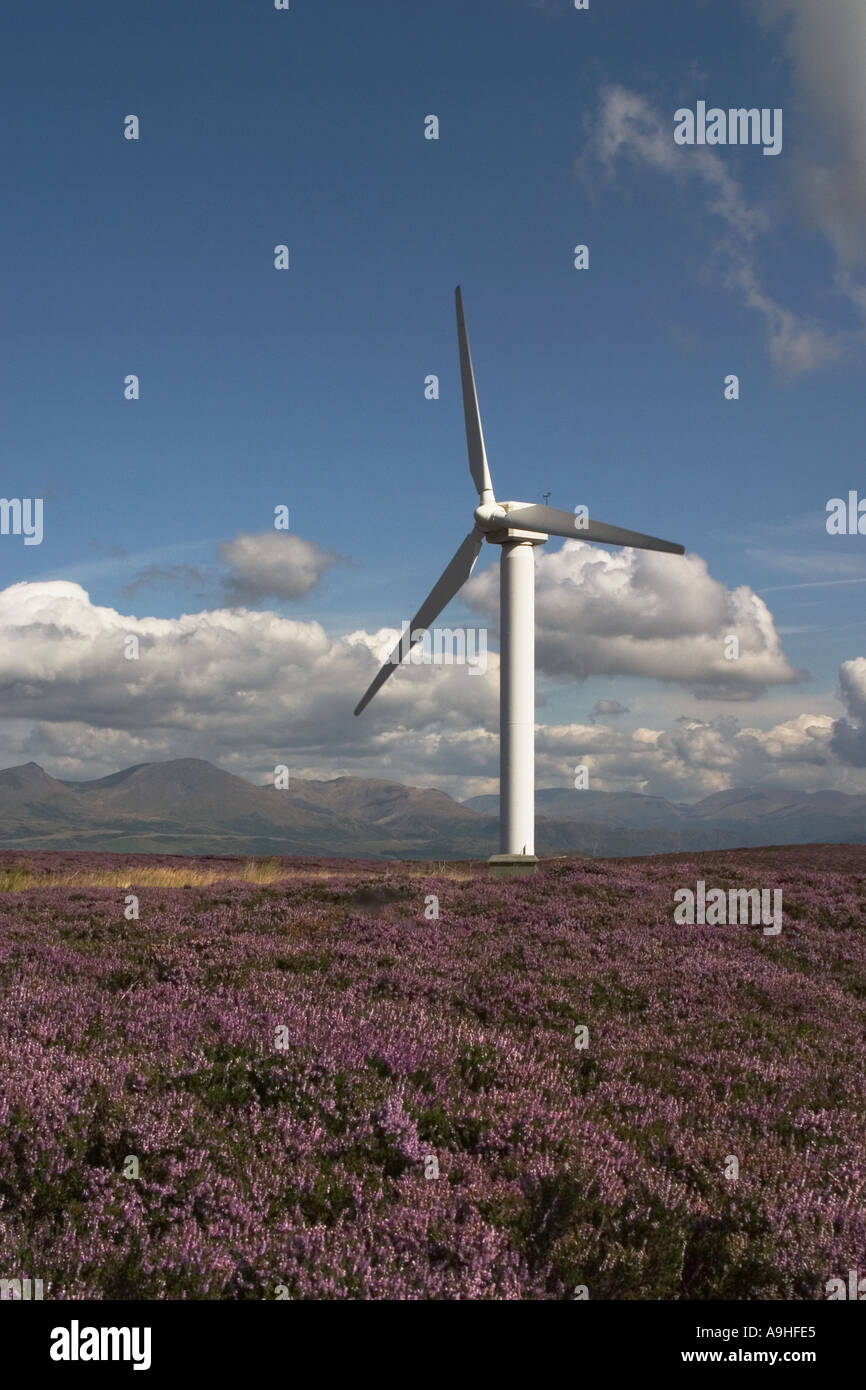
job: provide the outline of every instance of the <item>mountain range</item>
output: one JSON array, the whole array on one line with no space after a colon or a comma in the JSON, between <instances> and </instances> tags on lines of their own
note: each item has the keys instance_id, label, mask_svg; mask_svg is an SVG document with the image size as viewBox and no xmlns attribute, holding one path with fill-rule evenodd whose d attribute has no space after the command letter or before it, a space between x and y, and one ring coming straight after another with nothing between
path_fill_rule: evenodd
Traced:
<instances>
[{"instance_id":1,"label":"mountain range","mask_svg":"<svg viewBox=\"0 0 866 1390\"><path fill-rule=\"evenodd\" d=\"M138 765L100 779L81 782L54 779L34 762L0 771L0 847L7 849L121 851L204 854L298 854L364 858L461 859L485 858L496 851L498 842L498 796L479 796L460 803L442 792L374 779L343 777L325 781L292 779L288 790L254 785L203 760L190 758ZM743 788L716 793L690 805L648 795L558 788L536 792L537 852L619 856L805 843L866 843L866 797L831 791L804 793L787 789Z\"/></svg>"}]
</instances>

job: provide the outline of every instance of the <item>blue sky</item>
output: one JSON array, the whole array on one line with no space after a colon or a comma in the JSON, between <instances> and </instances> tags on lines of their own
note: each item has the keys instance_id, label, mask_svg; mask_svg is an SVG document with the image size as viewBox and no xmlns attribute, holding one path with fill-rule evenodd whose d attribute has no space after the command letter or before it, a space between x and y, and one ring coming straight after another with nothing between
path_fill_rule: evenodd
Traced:
<instances>
[{"instance_id":1,"label":"blue sky","mask_svg":"<svg viewBox=\"0 0 866 1390\"><path fill-rule=\"evenodd\" d=\"M44 4L0 17L0 62L5 96L2 381L5 497L44 497L43 544L0 536L0 577L10 629L0 667L0 763L35 759L60 776L96 776L129 762L193 752L256 778L282 758L301 775L387 775L468 794L494 786L495 671L475 682L463 671L399 672L362 728L350 711L375 669L373 637L409 618L469 528L475 500L465 459L452 288L463 285L491 469L499 497L588 505L598 518L683 542L711 578L690 632L644 660L663 602L672 622L697 570L670 581L629 568L631 654L607 651L600 631L585 662L568 657L585 639L579 603L572 638L555 618L576 582L551 541L540 563L539 718L555 731L540 745L539 784L553 785L595 745L597 783L691 797L746 778L866 791L864 538L826 535L826 501L860 486L863 495L866 121L848 56L866 30L855 0L820 8L814 0L636 3L506 0L328 3L124 3ZM284 581L245 599L256 620L215 620L233 594L232 540L266 533L279 503L290 507L291 535L341 557L296 599ZM784 109L784 150L675 148L673 111L697 103ZM745 586L765 601L771 622L748 617L752 648L728 686L705 654L732 625L731 594ZM486 574L499 552L486 546L466 599L448 610L449 622L494 620ZM113 665L111 632L138 629L161 650L148 669ZM624 575L599 551L597 613L615 610ZM616 699L629 710L599 731L598 699ZM573 269L574 244L590 246L590 270ZM126 373L140 376L141 400L123 399ZM274 270L275 244L290 246L291 269ZM126 114L140 116L140 140L122 138ZM726 374L740 376L740 400L723 399ZM423 139L427 114L440 117L439 141ZM428 373L440 376L440 399L423 398Z\"/></svg>"}]
</instances>

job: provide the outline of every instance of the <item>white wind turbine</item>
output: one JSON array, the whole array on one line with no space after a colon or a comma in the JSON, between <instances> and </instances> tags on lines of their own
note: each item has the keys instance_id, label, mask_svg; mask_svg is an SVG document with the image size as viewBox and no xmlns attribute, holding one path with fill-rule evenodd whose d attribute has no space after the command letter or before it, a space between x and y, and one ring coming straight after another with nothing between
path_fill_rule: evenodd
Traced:
<instances>
[{"instance_id":1,"label":"white wind turbine","mask_svg":"<svg viewBox=\"0 0 866 1390\"><path fill-rule=\"evenodd\" d=\"M471 475L481 500L474 513L474 526L413 618L408 632L404 634L354 710L359 715L415 644L469 578L485 540L501 546L500 585L500 854L490 859L491 868L500 872L534 872L537 861L534 852L534 545L543 545L551 535L683 555L683 546L541 505L495 500L486 452L460 288L456 290L457 323L465 422Z\"/></svg>"}]
</instances>

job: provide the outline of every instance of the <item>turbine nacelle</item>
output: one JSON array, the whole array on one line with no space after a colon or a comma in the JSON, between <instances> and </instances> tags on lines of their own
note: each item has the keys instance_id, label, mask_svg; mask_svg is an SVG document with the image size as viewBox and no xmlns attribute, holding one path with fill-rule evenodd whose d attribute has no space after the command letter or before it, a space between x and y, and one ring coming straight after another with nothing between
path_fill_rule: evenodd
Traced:
<instances>
[{"instance_id":1,"label":"turbine nacelle","mask_svg":"<svg viewBox=\"0 0 866 1390\"><path fill-rule=\"evenodd\" d=\"M528 530L517 527L516 517L521 508L525 512L529 504L521 502L506 501L501 503L481 504L475 511L476 531L480 531L490 544L501 544L508 540L523 540L542 545L549 539L549 535L536 526Z\"/></svg>"}]
</instances>

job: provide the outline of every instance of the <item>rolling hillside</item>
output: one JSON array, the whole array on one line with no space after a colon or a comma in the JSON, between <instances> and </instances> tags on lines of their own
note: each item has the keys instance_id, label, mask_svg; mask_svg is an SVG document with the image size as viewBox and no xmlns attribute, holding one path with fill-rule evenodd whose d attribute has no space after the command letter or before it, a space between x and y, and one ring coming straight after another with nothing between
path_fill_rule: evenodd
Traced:
<instances>
[{"instance_id":1,"label":"rolling hillside","mask_svg":"<svg viewBox=\"0 0 866 1390\"><path fill-rule=\"evenodd\" d=\"M439 790L408 787L384 780L344 777L328 780L292 779L288 790L256 785L198 758L138 765L94 781L76 782L53 779L34 762L0 772L0 846L7 848L203 854L305 854L359 858L484 859L498 848L498 796L482 796L460 803ZM537 791L537 844L540 854L563 852L614 857L777 844L866 842L866 796L740 789L718 793L690 806L644 795L558 788Z\"/></svg>"}]
</instances>

